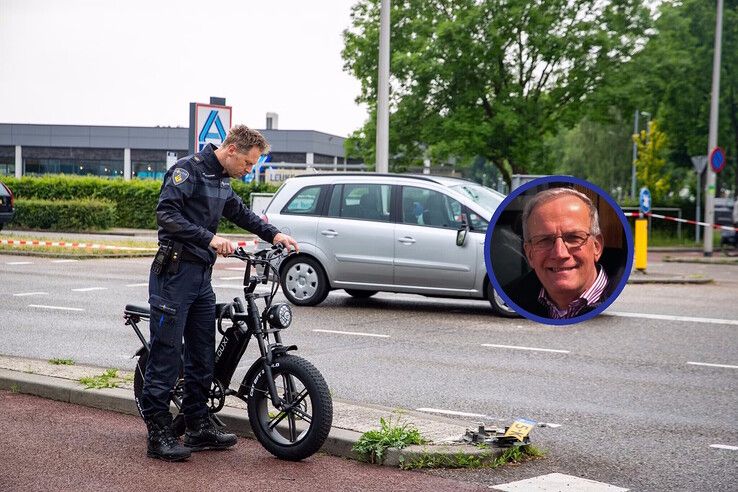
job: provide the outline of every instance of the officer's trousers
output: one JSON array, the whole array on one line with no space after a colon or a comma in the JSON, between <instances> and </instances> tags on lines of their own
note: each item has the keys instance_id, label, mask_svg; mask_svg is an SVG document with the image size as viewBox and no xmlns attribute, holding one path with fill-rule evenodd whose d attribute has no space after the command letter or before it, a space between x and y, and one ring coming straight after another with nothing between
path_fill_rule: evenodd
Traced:
<instances>
[{"instance_id":1,"label":"officer's trousers","mask_svg":"<svg viewBox=\"0 0 738 492\"><path fill-rule=\"evenodd\" d=\"M180 374L180 367L184 361L184 394L182 411L188 419L204 416L208 411L206 404L213 376L215 333L215 296L211 284L212 266L182 261L176 274L164 272L159 275L150 274L149 285L149 303L151 308L150 331L150 350L141 400L141 410L145 419L169 411L170 396ZM184 352L181 346L184 337Z\"/></svg>"}]
</instances>

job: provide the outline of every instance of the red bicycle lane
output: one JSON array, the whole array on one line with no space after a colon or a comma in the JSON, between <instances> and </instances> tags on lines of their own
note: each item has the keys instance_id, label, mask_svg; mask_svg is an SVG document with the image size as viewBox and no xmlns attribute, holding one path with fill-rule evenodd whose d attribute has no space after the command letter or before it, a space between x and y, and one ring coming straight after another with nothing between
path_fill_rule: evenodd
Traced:
<instances>
[{"instance_id":1,"label":"red bicycle lane","mask_svg":"<svg viewBox=\"0 0 738 492\"><path fill-rule=\"evenodd\" d=\"M371 465L320 454L296 463L276 459L253 440L242 438L231 450L194 453L188 462L169 463L145 457L146 431L141 418L0 390L0 491L30 490L127 490L181 490L254 491L291 490L328 492L333 491L471 491L488 489L475 484L450 480L421 473Z\"/></svg>"}]
</instances>

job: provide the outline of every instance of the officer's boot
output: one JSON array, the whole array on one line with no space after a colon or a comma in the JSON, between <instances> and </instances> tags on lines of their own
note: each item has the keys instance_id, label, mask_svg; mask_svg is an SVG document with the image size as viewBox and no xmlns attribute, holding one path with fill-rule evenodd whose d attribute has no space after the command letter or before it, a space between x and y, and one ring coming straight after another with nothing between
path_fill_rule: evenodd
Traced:
<instances>
[{"instance_id":1,"label":"officer's boot","mask_svg":"<svg viewBox=\"0 0 738 492\"><path fill-rule=\"evenodd\" d=\"M188 459L191 454L190 449L181 445L174 434L172 426L172 417L170 413L166 412L157 415L150 418L145 419L148 430L147 456L160 459L167 461L182 461Z\"/></svg>"},{"instance_id":2,"label":"officer's boot","mask_svg":"<svg viewBox=\"0 0 738 492\"><path fill-rule=\"evenodd\" d=\"M186 429L184 440L184 445L195 451L210 449L223 449L228 448L236 444L237 438L235 434L223 432L214 425L208 414L200 417L185 417Z\"/></svg>"}]
</instances>

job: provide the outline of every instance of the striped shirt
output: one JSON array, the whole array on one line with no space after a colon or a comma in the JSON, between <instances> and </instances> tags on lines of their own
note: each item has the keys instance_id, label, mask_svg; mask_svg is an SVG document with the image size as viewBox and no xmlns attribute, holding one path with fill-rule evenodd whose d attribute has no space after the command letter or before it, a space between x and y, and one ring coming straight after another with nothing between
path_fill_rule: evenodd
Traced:
<instances>
[{"instance_id":1,"label":"striped shirt","mask_svg":"<svg viewBox=\"0 0 738 492\"><path fill-rule=\"evenodd\" d=\"M570 303L567 308L563 310L558 308L549 298L543 286L539 292L538 301L548 308L549 317L553 319L566 319L575 317L586 307L591 306L598 302L608 286L609 280L603 268L599 265L597 265L599 272L594 282L581 296Z\"/></svg>"}]
</instances>

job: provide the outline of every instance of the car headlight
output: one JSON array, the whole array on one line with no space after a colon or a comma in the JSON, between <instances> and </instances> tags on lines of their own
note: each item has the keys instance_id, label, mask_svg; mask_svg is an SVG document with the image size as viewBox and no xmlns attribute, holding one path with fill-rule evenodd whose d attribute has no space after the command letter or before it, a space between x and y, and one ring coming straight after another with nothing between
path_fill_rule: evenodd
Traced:
<instances>
[{"instance_id":1,"label":"car headlight","mask_svg":"<svg viewBox=\"0 0 738 492\"><path fill-rule=\"evenodd\" d=\"M267 321L273 328L282 329L286 328L291 324L292 318L292 314L291 307L285 303L280 303L271 306L267 313Z\"/></svg>"}]
</instances>

